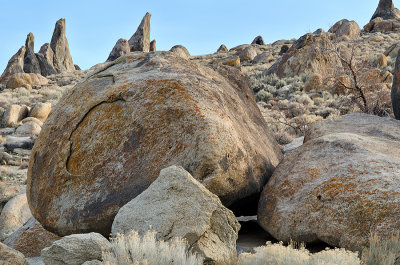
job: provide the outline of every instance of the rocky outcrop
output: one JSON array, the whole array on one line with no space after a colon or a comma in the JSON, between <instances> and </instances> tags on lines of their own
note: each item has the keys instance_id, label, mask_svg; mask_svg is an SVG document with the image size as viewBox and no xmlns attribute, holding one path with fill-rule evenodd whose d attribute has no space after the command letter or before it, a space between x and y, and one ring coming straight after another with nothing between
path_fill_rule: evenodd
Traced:
<instances>
[{"instance_id":1,"label":"rocky outcrop","mask_svg":"<svg viewBox=\"0 0 400 265\"><path fill-rule=\"evenodd\" d=\"M150 23L151 15L150 13L146 13L136 31L129 40L130 50L133 51L138 51L149 52L150 50Z\"/></svg>"},{"instance_id":2,"label":"rocky outcrop","mask_svg":"<svg viewBox=\"0 0 400 265\"><path fill-rule=\"evenodd\" d=\"M23 69L25 73L32 73L41 74L41 70L40 67L39 62L34 51L34 36L32 33L28 33L25 45L26 51L24 57L24 64Z\"/></svg>"},{"instance_id":3,"label":"rocky outcrop","mask_svg":"<svg viewBox=\"0 0 400 265\"><path fill-rule=\"evenodd\" d=\"M45 230L38 221L31 217L24 225L19 228L6 239L5 239L3 243L12 248L22 253L26 257L37 257L41 255L41 250L52 245L53 242L60 239L57 235Z\"/></svg>"},{"instance_id":4,"label":"rocky outcrop","mask_svg":"<svg viewBox=\"0 0 400 265\"><path fill-rule=\"evenodd\" d=\"M331 74L333 74L336 69L342 65L340 60L334 51L334 47L328 35L326 34L319 35L307 34L297 40L284 55L273 64L264 74L275 74L279 77L291 77L300 75L304 73L316 73L325 76Z\"/></svg>"},{"instance_id":5,"label":"rocky outcrop","mask_svg":"<svg viewBox=\"0 0 400 265\"><path fill-rule=\"evenodd\" d=\"M400 11L396 8L395 8L392 0L380 0L377 8L371 19L371 21L375 19L375 18L390 19L400 19Z\"/></svg>"},{"instance_id":6,"label":"rocky outcrop","mask_svg":"<svg viewBox=\"0 0 400 265\"><path fill-rule=\"evenodd\" d=\"M56 69L55 69L53 64L54 58L54 53L52 49L51 48L49 43L45 43L40 49L38 53L36 55L38 59L41 70L41 74L44 76L52 75L57 73Z\"/></svg>"},{"instance_id":7,"label":"rocky outcrop","mask_svg":"<svg viewBox=\"0 0 400 265\"><path fill-rule=\"evenodd\" d=\"M27 200L26 193L17 196L8 201L0 215L0 240L4 240L21 226L32 216L30 212Z\"/></svg>"},{"instance_id":8,"label":"rocky outcrop","mask_svg":"<svg viewBox=\"0 0 400 265\"><path fill-rule=\"evenodd\" d=\"M4 113L3 118L3 122L6 127L12 127L18 124L23 119L27 116L29 111L27 106L25 105L19 106L21 105L12 104L14 105L9 106L9 107Z\"/></svg>"},{"instance_id":9,"label":"rocky outcrop","mask_svg":"<svg viewBox=\"0 0 400 265\"><path fill-rule=\"evenodd\" d=\"M333 246L346 248L352 250L359 250L368 243L370 232L376 232L380 237L390 236L390 232L399 230L400 196L398 189L400 181L400 156L398 151L400 147L400 122L393 119L364 114L352 114L335 121L326 121L312 125L307 132L303 145L286 156L276 170L263 191L259 204L258 220L262 227L278 240L287 241L291 240L308 243L321 241Z\"/></svg>"},{"instance_id":10,"label":"rocky outcrop","mask_svg":"<svg viewBox=\"0 0 400 265\"><path fill-rule=\"evenodd\" d=\"M223 44L218 48L217 53L219 53L224 52L222 53L228 52L228 51L227 47Z\"/></svg>"},{"instance_id":11,"label":"rocky outcrop","mask_svg":"<svg viewBox=\"0 0 400 265\"><path fill-rule=\"evenodd\" d=\"M110 62L115 60L123 55L124 55L130 52L130 47L128 41L122 38L120 38L117 42L112 50L109 55L107 62Z\"/></svg>"},{"instance_id":12,"label":"rocky outcrop","mask_svg":"<svg viewBox=\"0 0 400 265\"><path fill-rule=\"evenodd\" d=\"M50 44L50 46L54 53L53 62L54 69L59 73L63 72L74 71L75 69L69 49L68 41L66 37L65 31L66 31L65 19L61 19L56 22L55 27Z\"/></svg>"},{"instance_id":13,"label":"rocky outcrop","mask_svg":"<svg viewBox=\"0 0 400 265\"><path fill-rule=\"evenodd\" d=\"M391 98L393 111L396 119L400 121L400 54L398 54L396 59L395 68L393 72L393 82L391 90Z\"/></svg>"},{"instance_id":14,"label":"rocky outcrop","mask_svg":"<svg viewBox=\"0 0 400 265\"><path fill-rule=\"evenodd\" d=\"M138 52L125 55L89 76L72 89L67 91L46 121L32 151L28 169L27 190L31 211L36 219L48 230L61 235L91 231L97 231L105 235L109 234L112 222L119 209L146 189L157 177L161 169L174 165L180 165L212 192L220 197L222 203L235 211L241 209L252 211L261 190L282 156L281 152L255 102L253 93L244 75L238 70L228 66L216 65L215 70L192 61L183 59L171 52L161 52L149 53ZM242 203L251 201L250 205Z\"/></svg>"},{"instance_id":15,"label":"rocky outcrop","mask_svg":"<svg viewBox=\"0 0 400 265\"><path fill-rule=\"evenodd\" d=\"M0 242L0 265L28 265L28 263L25 258L23 254L11 248Z\"/></svg>"},{"instance_id":16,"label":"rocky outcrop","mask_svg":"<svg viewBox=\"0 0 400 265\"><path fill-rule=\"evenodd\" d=\"M152 40L150 43L150 52L155 52L156 50L156 40Z\"/></svg>"},{"instance_id":17,"label":"rocky outcrop","mask_svg":"<svg viewBox=\"0 0 400 265\"><path fill-rule=\"evenodd\" d=\"M245 61L251 61L257 56L257 52L255 48L251 46L249 46L245 48L244 49L237 52L236 55L239 56L239 57L242 62Z\"/></svg>"},{"instance_id":18,"label":"rocky outcrop","mask_svg":"<svg viewBox=\"0 0 400 265\"><path fill-rule=\"evenodd\" d=\"M264 45L265 45L265 43L262 37L263 36L257 36L252 42L251 44Z\"/></svg>"},{"instance_id":19,"label":"rocky outcrop","mask_svg":"<svg viewBox=\"0 0 400 265\"><path fill-rule=\"evenodd\" d=\"M361 30L358 24L354 21L350 21L346 19L343 19L334 24L329 30L328 32L331 33L335 34L336 38L343 40L352 40L360 36Z\"/></svg>"},{"instance_id":20,"label":"rocky outcrop","mask_svg":"<svg viewBox=\"0 0 400 265\"><path fill-rule=\"evenodd\" d=\"M180 57L186 59L190 58L191 55L190 54L186 47L185 47L181 45L177 45L173 46L170 50L170 52L172 52L179 56Z\"/></svg>"},{"instance_id":21,"label":"rocky outcrop","mask_svg":"<svg viewBox=\"0 0 400 265\"><path fill-rule=\"evenodd\" d=\"M51 246L46 248L41 251L41 255L45 264L48 265L75 265L82 264L87 261L96 260L102 260L102 251L111 251L111 245L109 241L101 235L97 233L91 233L87 234L76 234L64 237L61 239L54 242Z\"/></svg>"},{"instance_id":22,"label":"rocky outcrop","mask_svg":"<svg viewBox=\"0 0 400 265\"><path fill-rule=\"evenodd\" d=\"M8 63L6 68L2 74L0 78L0 83L6 84L8 80L11 75L18 73L23 73L24 63L24 58L26 51L26 47L22 46L15 55L12 56Z\"/></svg>"},{"instance_id":23,"label":"rocky outcrop","mask_svg":"<svg viewBox=\"0 0 400 265\"><path fill-rule=\"evenodd\" d=\"M156 232L156 237L160 240L167 240L177 237L186 239L191 251L195 251L207 259L219 262L228 261L236 255L236 242L240 225L233 213L222 205L218 197L209 191L181 167L173 166L161 170L159 177L141 194L121 208L115 218L112 227L112 234L128 234L132 229L143 236L150 228Z\"/></svg>"},{"instance_id":24,"label":"rocky outcrop","mask_svg":"<svg viewBox=\"0 0 400 265\"><path fill-rule=\"evenodd\" d=\"M7 88L12 89L23 87L29 90L36 86L40 86L48 84L48 79L39 74L31 73L18 73L11 76L10 76L8 81L6 85Z\"/></svg>"}]
</instances>

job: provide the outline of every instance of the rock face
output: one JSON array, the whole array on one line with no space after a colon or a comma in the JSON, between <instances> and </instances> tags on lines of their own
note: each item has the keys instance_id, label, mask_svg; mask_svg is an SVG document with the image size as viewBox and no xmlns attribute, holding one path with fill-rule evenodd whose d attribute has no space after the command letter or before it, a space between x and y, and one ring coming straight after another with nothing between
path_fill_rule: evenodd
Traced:
<instances>
[{"instance_id":1,"label":"rock face","mask_svg":"<svg viewBox=\"0 0 400 265\"><path fill-rule=\"evenodd\" d=\"M107 62L110 62L115 60L123 55L124 55L130 52L130 47L128 41L122 38L120 38L117 42L112 50L109 55Z\"/></svg>"},{"instance_id":2,"label":"rock face","mask_svg":"<svg viewBox=\"0 0 400 265\"><path fill-rule=\"evenodd\" d=\"M32 216L30 212L27 200L26 193L17 196L8 201L0 215L0 240L3 240L10 235L20 227Z\"/></svg>"},{"instance_id":3,"label":"rock face","mask_svg":"<svg viewBox=\"0 0 400 265\"><path fill-rule=\"evenodd\" d=\"M20 87L24 87L29 90L33 88L35 86L39 86L47 84L49 80L39 74L31 73L16 73L18 74L13 74L9 79L7 83L6 87L10 89L14 89Z\"/></svg>"},{"instance_id":4,"label":"rock face","mask_svg":"<svg viewBox=\"0 0 400 265\"><path fill-rule=\"evenodd\" d=\"M252 61L257 55L256 49L254 47L250 46L249 46L245 48L244 49L237 52L236 55L239 56L240 60L243 61Z\"/></svg>"},{"instance_id":5,"label":"rock face","mask_svg":"<svg viewBox=\"0 0 400 265\"><path fill-rule=\"evenodd\" d=\"M172 52L176 54L180 57L186 59L190 58L191 55L190 54L186 47L185 47L181 45L177 45L173 46L170 50L170 52Z\"/></svg>"},{"instance_id":6,"label":"rock face","mask_svg":"<svg viewBox=\"0 0 400 265\"><path fill-rule=\"evenodd\" d=\"M218 48L217 53L224 52L228 52L228 51L227 47L223 44Z\"/></svg>"},{"instance_id":7,"label":"rock face","mask_svg":"<svg viewBox=\"0 0 400 265\"><path fill-rule=\"evenodd\" d=\"M335 34L336 38L346 39L347 40L352 40L360 36L361 30L358 24L354 21L350 21L346 19L343 19L334 24L329 30L328 32Z\"/></svg>"},{"instance_id":8,"label":"rock face","mask_svg":"<svg viewBox=\"0 0 400 265\"><path fill-rule=\"evenodd\" d=\"M4 244L22 253L26 257L37 257L41 255L41 250L45 248L50 246L55 241L61 239L56 235L47 231L42 227L38 221L31 217L24 225L19 228L6 239L4 240Z\"/></svg>"},{"instance_id":9,"label":"rock face","mask_svg":"<svg viewBox=\"0 0 400 265\"><path fill-rule=\"evenodd\" d=\"M264 45L265 45L265 43L262 37L263 36L257 36L253 41L251 44Z\"/></svg>"},{"instance_id":10,"label":"rock face","mask_svg":"<svg viewBox=\"0 0 400 265\"><path fill-rule=\"evenodd\" d=\"M150 52L155 52L156 50L156 40L152 40L150 43Z\"/></svg>"},{"instance_id":11,"label":"rock face","mask_svg":"<svg viewBox=\"0 0 400 265\"><path fill-rule=\"evenodd\" d=\"M323 75L333 74L336 68L341 66L340 58L332 51L334 47L327 34L320 35L306 34L297 40L288 51L269 68L266 72L267 75L275 73L279 78L297 76L303 73L315 73Z\"/></svg>"},{"instance_id":12,"label":"rock face","mask_svg":"<svg viewBox=\"0 0 400 265\"><path fill-rule=\"evenodd\" d=\"M393 72L393 82L391 90L391 98L393 111L396 119L400 121L400 54L398 54L396 61L395 68Z\"/></svg>"},{"instance_id":13,"label":"rock face","mask_svg":"<svg viewBox=\"0 0 400 265\"><path fill-rule=\"evenodd\" d=\"M149 229L149 225L157 234L157 239L168 240L174 237L181 237L186 239L191 250L196 251L206 258L216 261L229 261L236 253L236 242L240 226L233 213L222 205L218 197L209 191L181 167L173 166L161 170L159 177L141 194L121 208L115 218L112 227L112 234L127 234L133 229L143 236Z\"/></svg>"},{"instance_id":14,"label":"rock face","mask_svg":"<svg viewBox=\"0 0 400 265\"><path fill-rule=\"evenodd\" d=\"M59 240L54 242L51 246L46 248L42 250L41 255L45 264L48 265L75 265L82 264L87 261L96 260L102 260L102 250L107 251L111 251L111 245L109 241L101 235L97 233L90 233L88 234L76 234L64 237Z\"/></svg>"},{"instance_id":15,"label":"rock face","mask_svg":"<svg viewBox=\"0 0 400 265\"><path fill-rule=\"evenodd\" d=\"M16 135L19 136L35 136L39 135L41 130L41 126L34 122L26 122L22 124L24 125L19 126L16 130Z\"/></svg>"},{"instance_id":16,"label":"rock face","mask_svg":"<svg viewBox=\"0 0 400 265\"><path fill-rule=\"evenodd\" d=\"M40 74L41 72L39 62L34 52L34 36L32 33L28 33L25 45L26 49L26 52L24 56L24 65L23 69L25 73L35 73Z\"/></svg>"},{"instance_id":17,"label":"rock face","mask_svg":"<svg viewBox=\"0 0 400 265\"><path fill-rule=\"evenodd\" d=\"M389 19L399 19L400 17L400 11L396 8L395 8L392 0L380 0L377 8L371 19L371 21L376 18Z\"/></svg>"},{"instance_id":18,"label":"rock face","mask_svg":"<svg viewBox=\"0 0 400 265\"><path fill-rule=\"evenodd\" d=\"M14 104L10 106L9 107L5 112L3 116L3 122L6 127L12 127L16 125L23 119L28 115L28 110L27 106L24 105L22 106Z\"/></svg>"},{"instance_id":19,"label":"rock face","mask_svg":"<svg viewBox=\"0 0 400 265\"><path fill-rule=\"evenodd\" d=\"M53 64L54 58L54 53L52 49L51 48L49 43L45 43L40 49L38 53L36 55L38 59L41 70L41 74L44 76L52 75L57 73L56 69L55 69Z\"/></svg>"},{"instance_id":20,"label":"rock face","mask_svg":"<svg viewBox=\"0 0 400 265\"><path fill-rule=\"evenodd\" d=\"M51 103L39 103L35 104L30 112L29 116L32 117L36 118L43 122L45 121L51 112L52 108L52 107Z\"/></svg>"},{"instance_id":21,"label":"rock face","mask_svg":"<svg viewBox=\"0 0 400 265\"><path fill-rule=\"evenodd\" d=\"M18 73L23 73L24 63L24 58L26 51L25 47L23 46L22 46L15 55L12 56L8 63L6 68L0 78L0 83L6 83L11 75Z\"/></svg>"},{"instance_id":22,"label":"rock face","mask_svg":"<svg viewBox=\"0 0 400 265\"><path fill-rule=\"evenodd\" d=\"M25 258L24 255L17 251L11 248L0 242L0 265L28 265L28 263Z\"/></svg>"},{"instance_id":23,"label":"rock face","mask_svg":"<svg viewBox=\"0 0 400 265\"><path fill-rule=\"evenodd\" d=\"M335 121L328 121L312 125L305 138L305 143L285 157L274 173L263 191L259 204L258 220L261 226L278 240L287 241L292 240L306 243L322 241L334 246L346 248L352 250L360 250L368 241L370 231L384 237L399 229L400 197L398 190L400 179L400 155L398 151L400 147L400 122L393 119L363 114L352 114Z\"/></svg>"},{"instance_id":24,"label":"rock face","mask_svg":"<svg viewBox=\"0 0 400 265\"><path fill-rule=\"evenodd\" d=\"M150 50L150 23L151 15L150 13L146 13L136 31L129 40L130 50L133 51L138 51L149 52Z\"/></svg>"},{"instance_id":25,"label":"rock face","mask_svg":"<svg viewBox=\"0 0 400 265\"><path fill-rule=\"evenodd\" d=\"M259 193L283 155L271 134L254 100L253 93L245 77L240 71L228 66L216 65L215 70L182 58L170 52L141 53L137 52L122 57L89 76L67 93L53 110L43 127L33 149L28 170L27 191L31 210L35 218L48 230L61 235L93 231L108 235L114 217L122 206L144 191L157 177L161 169L174 165L180 165L222 200L225 205L235 210L237 205L246 200L258 200Z\"/></svg>"},{"instance_id":26,"label":"rock face","mask_svg":"<svg viewBox=\"0 0 400 265\"><path fill-rule=\"evenodd\" d=\"M59 73L63 72L74 71L75 69L69 49L68 41L65 32L66 28L65 23L65 19L61 19L56 22L55 27L50 44L50 46L54 53L53 62L54 69Z\"/></svg>"}]
</instances>

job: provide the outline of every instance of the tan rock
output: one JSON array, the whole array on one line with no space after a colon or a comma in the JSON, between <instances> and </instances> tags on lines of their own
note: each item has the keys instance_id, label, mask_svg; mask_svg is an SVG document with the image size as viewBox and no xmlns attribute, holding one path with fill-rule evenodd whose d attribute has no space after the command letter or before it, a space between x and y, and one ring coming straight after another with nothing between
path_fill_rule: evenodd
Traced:
<instances>
[{"instance_id":1,"label":"tan rock","mask_svg":"<svg viewBox=\"0 0 400 265\"><path fill-rule=\"evenodd\" d=\"M11 248L0 242L0 265L28 265L28 263L25 258L23 254Z\"/></svg>"},{"instance_id":2,"label":"tan rock","mask_svg":"<svg viewBox=\"0 0 400 265\"><path fill-rule=\"evenodd\" d=\"M147 12L143 18L141 22L136 31L128 41L130 46L130 51L138 51L149 52L150 48L150 26L151 14Z\"/></svg>"},{"instance_id":3,"label":"tan rock","mask_svg":"<svg viewBox=\"0 0 400 265\"><path fill-rule=\"evenodd\" d=\"M240 225L233 213L222 205L218 197L209 191L181 167L173 166L161 170L159 177L141 194L121 208L115 218L112 227L112 234L128 234L132 229L143 236L150 228L156 232L156 237L160 240L168 240L174 237L186 238L191 251L196 251L207 259L220 262L232 260L236 253L236 242Z\"/></svg>"},{"instance_id":4,"label":"tan rock","mask_svg":"<svg viewBox=\"0 0 400 265\"><path fill-rule=\"evenodd\" d=\"M110 62L115 60L123 55L124 55L130 52L130 46L127 40L120 38L115 45L109 55L107 62Z\"/></svg>"},{"instance_id":5,"label":"tan rock","mask_svg":"<svg viewBox=\"0 0 400 265\"><path fill-rule=\"evenodd\" d=\"M383 19L379 17L376 18L372 20L364 26L364 30L367 31L373 31L375 23L377 23L383 21Z\"/></svg>"},{"instance_id":6,"label":"tan rock","mask_svg":"<svg viewBox=\"0 0 400 265\"><path fill-rule=\"evenodd\" d=\"M352 40L360 36L361 30L358 24L354 21L350 21L346 19L343 19L334 24L327 32L335 34L336 38L342 38L346 37L348 41L349 40Z\"/></svg>"},{"instance_id":7,"label":"tan rock","mask_svg":"<svg viewBox=\"0 0 400 265\"><path fill-rule=\"evenodd\" d=\"M37 124L41 127L43 126L43 122L38 119L34 117L29 117L25 118L21 121L23 124L29 122L33 122Z\"/></svg>"},{"instance_id":8,"label":"tan rock","mask_svg":"<svg viewBox=\"0 0 400 265\"><path fill-rule=\"evenodd\" d=\"M176 54L182 58L187 59L191 57L189 56L191 56L189 52L184 46L180 45L177 45L173 46L170 50L170 52L172 52Z\"/></svg>"},{"instance_id":9,"label":"tan rock","mask_svg":"<svg viewBox=\"0 0 400 265\"><path fill-rule=\"evenodd\" d=\"M310 75L306 83L305 84L305 91L310 92L308 91L315 90L321 90L323 83L322 85L323 80L321 75L319 74L314 74Z\"/></svg>"},{"instance_id":10,"label":"tan rock","mask_svg":"<svg viewBox=\"0 0 400 265\"><path fill-rule=\"evenodd\" d=\"M218 61L216 62L220 63L224 65L231 66L240 66L241 60L240 62L240 57L238 56L231 56L233 57L229 57Z\"/></svg>"},{"instance_id":11,"label":"tan rock","mask_svg":"<svg viewBox=\"0 0 400 265\"><path fill-rule=\"evenodd\" d=\"M14 105L9 106L9 107L5 112L3 117L3 121L6 127L12 127L16 125L23 119L27 116L29 111L27 106L23 105L22 106L13 104Z\"/></svg>"},{"instance_id":12,"label":"tan rock","mask_svg":"<svg viewBox=\"0 0 400 265\"><path fill-rule=\"evenodd\" d=\"M386 67L387 65L387 58L384 54L380 54L382 55L379 55L378 60L378 65L382 67Z\"/></svg>"},{"instance_id":13,"label":"tan rock","mask_svg":"<svg viewBox=\"0 0 400 265\"><path fill-rule=\"evenodd\" d=\"M6 84L10 76L17 73L23 73L24 61L24 56L26 52L26 47L22 46L15 55L12 56L7 65L6 68L2 74L0 78L0 83L5 84Z\"/></svg>"},{"instance_id":14,"label":"tan rock","mask_svg":"<svg viewBox=\"0 0 400 265\"><path fill-rule=\"evenodd\" d=\"M18 73L11 76L10 77L8 82L7 83L6 87L10 89L14 89L20 87L24 87L28 89L30 89L34 86L40 86L48 84L48 79L44 77L39 74L31 73Z\"/></svg>"},{"instance_id":15,"label":"tan rock","mask_svg":"<svg viewBox=\"0 0 400 265\"><path fill-rule=\"evenodd\" d=\"M224 205L234 210L250 209L269 176L282 157L281 152L254 100L253 93L244 75L237 69L221 65L214 66L217 71L189 60L183 59L171 52L140 53L136 52L122 57L85 79L67 93L54 109L44 125L33 149L28 170L27 192L34 217L49 231L62 235L79 232L96 231L108 235L114 217L119 209L146 189L157 177L160 170L171 165L181 165L212 192L219 196ZM239 207L240 203L253 200L249 205Z\"/></svg>"},{"instance_id":16,"label":"tan rock","mask_svg":"<svg viewBox=\"0 0 400 265\"><path fill-rule=\"evenodd\" d=\"M157 50L156 47L156 40L152 40L150 43L150 52L155 52Z\"/></svg>"},{"instance_id":17,"label":"tan rock","mask_svg":"<svg viewBox=\"0 0 400 265\"><path fill-rule=\"evenodd\" d=\"M259 204L258 221L262 227L277 239L286 242L290 240L308 243L321 241L333 246L358 251L367 244L371 232L375 232L383 238L400 229L399 219L400 207L400 195L398 191L400 180L400 155L398 151L400 147L400 122L390 118L381 118L377 116L362 114L352 114L335 121L326 121L314 124L309 128L303 145L286 156L276 170L263 191Z\"/></svg>"},{"instance_id":18,"label":"tan rock","mask_svg":"<svg viewBox=\"0 0 400 265\"><path fill-rule=\"evenodd\" d=\"M14 232L20 227L32 216L27 202L27 198L25 193L17 196L8 201L0 215L0 240L3 240Z\"/></svg>"},{"instance_id":19,"label":"tan rock","mask_svg":"<svg viewBox=\"0 0 400 265\"><path fill-rule=\"evenodd\" d=\"M222 53L228 52L228 51L227 47L223 44L218 48L217 53L218 53L222 52L220 53L224 52Z\"/></svg>"},{"instance_id":20,"label":"tan rock","mask_svg":"<svg viewBox=\"0 0 400 265\"><path fill-rule=\"evenodd\" d=\"M254 48L255 47L249 46L245 48L236 53L237 56L239 56L241 61L252 61L257 55L256 49Z\"/></svg>"},{"instance_id":21,"label":"tan rock","mask_svg":"<svg viewBox=\"0 0 400 265\"><path fill-rule=\"evenodd\" d=\"M36 118L42 122L46 122L45 121L51 112L52 108L52 107L51 103L38 103L34 105L29 115L31 117L32 117Z\"/></svg>"},{"instance_id":22,"label":"tan rock","mask_svg":"<svg viewBox=\"0 0 400 265\"><path fill-rule=\"evenodd\" d=\"M57 73L67 72L74 71L75 67L69 50L69 46L68 41L66 37L66 23L65 19L59 19L56 23L50 44L51 49L54 53L53 62L53 66Z\"/></svg>"},{"instance_id":23,"label":"tan rock","mask_svg":"<svg viewBox=\"0 0 400 265\"><path fill-rule=\"evenodd\" d=\"M345 75L338 77L335 83L334 92L334 94L340 95L344 95L348 93L348 88L353 86L352 85L351 80L349 76Z\"/></svg>"},{"instance_id":24,"label":"tan rock","mask_svg":"<svg viewBox=\"0 0 400 265\"><path fill-rule=\"evenodd\" d=\"M16 135L21 136L35 136L39 135L41 130L41 126L34 122L30 121L24 123L16 129Z\"/></svg>"},{"instance_id":25,"label":"tan rock","mask_svg":"<svg viewBox=\"0 0 400 265\"><path fill-rule=\"evenodd\" d=\"M52 245L53 242L60 239L58 236L44 229L38 221L31 217L24 225L19 228L6 239L5 239L3 243L12 248L22 253L26 257L36 257L40 256L41 250Z\"/></svg>"}]
</instances>

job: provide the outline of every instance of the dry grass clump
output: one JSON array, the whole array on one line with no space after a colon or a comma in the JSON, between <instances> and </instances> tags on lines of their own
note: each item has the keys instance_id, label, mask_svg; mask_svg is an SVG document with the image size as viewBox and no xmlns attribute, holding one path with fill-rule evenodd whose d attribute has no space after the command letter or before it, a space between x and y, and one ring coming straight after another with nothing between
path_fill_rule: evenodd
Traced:
<instances>
[{"instance_id":1,"label":"dry grass clump","mask_svg":"<svg viewBox=\"0 0 400 265\"><path fill-rule=\"evenodd\" d=\"M171 265L169 264L178 265L203 265L203 259L199 256L188 251L186 241L180 238L175 238L168 242L162 241L158 241L155 236L157 233L148 231L142 238L137 232L133 231L127 235L119 235L111 241L112 247L112 252L103 252L103 264L108 265L129 265L133 264L142 265Z\"/></svg>"},{"instance_id":2,"label":"dry grass clump","mask_svg":"<svg viewBox=\"0 0 400 265\"><path fill-rule=\"evenodd\" d=\"M275 244L268 242L266 246L256 248L254 254L246 253L241 254L236 262L232 263L232 265L340 265L360 265L361 263L357 253L351 252L343 249L325 250L316 254L312 254L302 246L299 248L294 247L292 243L287 247L282 244L283 243Z\"/></svg>"},{"instance_id":3,"label":"dry grass clump","mask_svg":"<svg viewBox=\"0 0 400 265\"><path fill-rule=\"evenodd\" d=\"M399 264L400 260L400 234L398 233L386 240L382 240L375 234L371 235L369 241L369 248L364 251L362 256L363 264L366 265L394 265Z\"/></svg>"}]
</instances>

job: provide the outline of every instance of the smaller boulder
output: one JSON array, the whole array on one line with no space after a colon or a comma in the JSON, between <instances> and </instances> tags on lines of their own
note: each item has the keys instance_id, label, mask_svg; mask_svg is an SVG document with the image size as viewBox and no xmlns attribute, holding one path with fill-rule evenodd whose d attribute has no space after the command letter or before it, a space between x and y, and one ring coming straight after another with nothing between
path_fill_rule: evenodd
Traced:
<instances>
[{"instance_id":1,"label":"smaller boulder","mask_svg":"<svg viewBox=\"0 0 400 265\"><path fill-rule=\"evenodd\" d=\"M125 54L129 53L130 51L130 47L128 41L122 38L120 38L115 45L109 55L107 62L110 62L115 60Z\"/></svg>"},{"instance_id":2,"label":"smaller boulder","mask_svg":"<svg viewBox=\"0 0 400 265\"><path fill-rule=\"evenodd\" d=\"M43 126L43 122L38 119L34 117L29 117L25 118L21 121L23 124L29 122L33 122L37 124L41 127Z\"/></svg>"},{"instance_id":3,"label":"smaller boulder","mask_svg":"<svg viewBox=\"0 0 400 265\"><path fill-rule=\"evenodd\" d=\"M41 255L45 264L48 265L80 265L85 262L95 260L102 260L102 251L111 251L111 245L109 241L100 234L96 233L89 233L87 234L75 234L63 237L59 240L55 241L50 247L45 248L41 251Z\"/></svg>"},{"instance_id":4,"label":"smaller boulder","mask_svg":"<svg viewBox=\"0 0 400 265\"><path fill-rule=\"evenodd\" d=\"M382 67L386 67L387 65L387 57L383 54L382 54L378 56L378 65Z\"/></svg>"},{"instance_id":5,"label":"smaller boulder","mask_svg":"<svg viewBox=\"0 0 400 265\"><path fill-rule=\"evenodd\" d=\"M6 239L4 240L4 244L18 251L19 251L27 257L35 257L40 256L41 250L47 247L51 246L54 241L61 239L60 237L44 229L40 223L32 216L24 225L19 228Z\"/></svg>"},{"instance_id":6,"label":"smaller boulder","mask_svg":"<svg viewBox=\"0 0 400 265\"><path fill-rule=\"evenodd\" d=\"M232 56L218 61L215 63L219 63L224 65L236 67L234 66L240 66L241 63L240 58L239 56Z\"/></svg>"},{"instance_id":7,"label":"smaller boulder","mask_svg":"<svg viewBox=\"0 0 400 265\"><path fill-rule=\"evenodd\" d=\"M335 34L335 37L339 39L341 38L345 38L348 40L352 40L360 36L361 30L358 24L354 21L350 21L346 19L343 19L334 24L329 30L328 32L331 33Z\"/></svg>"},{"instance_id":8,"label":"smaller boulder","mask_svg":"<svg viewBox=\"0 0 400 265\"><path fill-rule=\"evenodd\" d=\"M25 258L23 254L11 248L0 242L0 265L28 265L28 263Z\"/></svg>"},{"instance_id":9,"label":"smaller boulder","mask_svg":"<svg viewBox=\"0 0 400 265\"><path fill-rule=\"evenodd\" d=\"M263 36L257 36L252 42L251 44L264 45L265 45L265 43L262 37Z\"/></svg>"},{"instance_id":10,"label":"smaller boulder","mask_svg":"<svg viewBox=\"0 0 400 265\"><path fill-rule=\"evenodd\" d=\"M191 56L189 52L186 48L187 47L185 47L181 45L177 45L173 46L170 50L170 52L172 52L185 59L191 58L189 57Z\"/></svg>"},{"instance_id":11,"label":"smaller boulder","mask_svg":"<svg viewBox=\"0 0 400 265\"><path fill-rule=\"evenodd\" d=\"M10 152L11 152L15 149L19 148L20 149L25 149L30 150L33 148L34 142L31 137L24 137L7 135L6 137L6 141L5 148Z\"/></svg>"},{"instance_id":12,"label":"smaller boulder","mask_svg":"<svg viewBox=\"0 0 400 265\"><path fill-rule=\"evenodd\" d=\"M10 89L14 89L20 87L24 87L28 89L32 89L32 87L36 86L40 86L48 84L48 79L39 74L33 73L18 73L13 75L12 75L8 81L6 87Z\"/></svg>"},{"instance_id":13,"label":"smaller boulder","mask_svg":"<svg viewBox=\"0 0 400 265\"><path fill-rule=\"evenodd\" d=\"M3 118L3 122L6 127L12 127L16 125L23 119L27 116L29 111L27 106L23 105L22 106L14 104L10 106L9 107L4 113Z\"/></svg>"},{"instance_id":14,"label":"smaller boulder","mask_svg":"<svg viewBox=\"0 0 400 265\"><path fill-rule=\"evenodd\" d=\"M36 118L42 122L46 122L45 121L51 112L52 108L52 107L51 103L38 103L34 105L29 115L31 117L32 117Z\"/></svg>"},{"instance_id":15,"label":"smaller boulder","mask_svg":"<svg viewBox=\"0 0 400 265\"><path fill-rule=\"evenodd\" d=\"M8 201L0 215L0 240L3 240L9 236L25 223L32 215L28 206L26 194L17 195L17 196Z\"/></svg>"},{"instance_id":16,"label":"smaller boulder","mask_svg":"<svg viewBox=\"0 0 400 265\"><path fill-rule=\"evenodd\" d=\"M282 55L286 53L290 48L291 47L287 44L283 44L285 45L282 45L280 50L279 55Z\"/></svg>"},{"instance_id":17,"label":"smaller boulder","mask_svg":"<svg viewBox=\"0 0 400 265\"><path fill-rule=\"evenodd\" d=\"M322 86L322 76L319 74L312 74L308 79L305 84L305 91L308 91L306 92L313 90L320 90Z\"/></svg>"},{"instance_id":18,"label":"smaller boulder","mask_svg":"<svg viewBox=\"0 0 400 265\"><path fill-rule=\"evenodd\" d=\"M150 43L150 52L156 52L156 40L152 40Z\"/></svg>"},{"instance_id":19,"label":"smaller boulder","mask_svg":"<svg viewBox=\"0 0 400 265\"><path fill-rule=\"evenodd\" d=\"M217 53L223 53L228 52L228 51L227 47L223 44L218 48Z\"/></svg>"},{"instance_id":20,"label":"smaller boulder","mask_svg":"<svg viewBox=\"0 0 400 265\"><path fill-rule=\"evenodd\" d=\"M236 55L239 56L241 61L252 61L257 55L256 49L254 48L255 47L249 46L245 48L244 49L237 52Z\"/></svg>"},{"instance_id":21,"label":"smaller boulder","mask_svg":"<svg viewBox=\"0 0 400 265\"><path fill-rule=\"evenodd\" d=\"M273 61L273 58L271 54L266 52L262 53L258 55L253 59L253 63L264 63Z\"/></svg>"},{"instance_id":22,"label":"smaller boulder","mask_svg":"<svg viewBox=\"0 0 400 265\"><path fill-rule=\"evenodd\" d=\"M30 121L24 123L16 129L16 135L19 136L37 136L40 134L41 130L41 126L34 122Z\"/></svg>"},{"instance_id":23,"label":"smaller boulder","mask_svg":"<svg viewBox=\"0 0 400 265\"><path fill-rule=\"evenodd\" d=\"M181 237L187 240L191 250L196 251L207 259L218 261L226 261L236 254L236 242L240 225L231 211L223 206L219 198L208 190L181 167L172 166L161 170L159 177L142 193L121 208L115 218L112 227L112 234L127 234L133 229L143 236L150 228L157 232L156 238L163 240L168 240L174 237Z\"/></svg>"}]
</instances>

